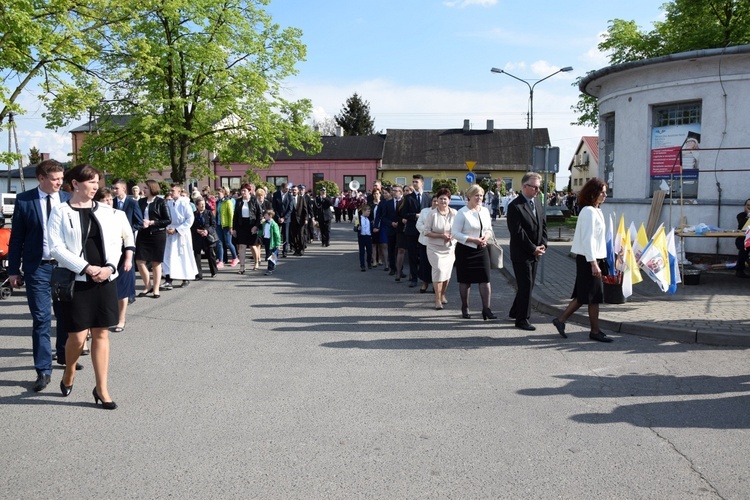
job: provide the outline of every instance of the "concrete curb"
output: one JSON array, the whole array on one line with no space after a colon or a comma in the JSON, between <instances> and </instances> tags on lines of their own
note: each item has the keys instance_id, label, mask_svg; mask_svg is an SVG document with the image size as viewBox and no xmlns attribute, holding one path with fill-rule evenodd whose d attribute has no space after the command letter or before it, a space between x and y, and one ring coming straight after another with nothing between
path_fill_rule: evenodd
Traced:
<instances>
[{"instance_id":1,"label":"concrete curb","mask_svg":"<svg viewBox=\"0 0 750 500\"><path fill-rule=\"evenodd\" d=\"M667 341L671 341L683 343L722 346L750 347L750 339L747 335L729 331L724 331L666 327L647 322L623 322L609 319L604 315L600 315L600 324L604 329L621 334L627 334ZM553 316L559 316L565 309L551 304L552 300L541 291L537 284L532 295L532 307L541 313ZM588 325L588 318L586 314L576 312L568 321L580 325ZM504 267L500 271L507 280L510 285L516 288L515 275Z\"/></svg>"}]
</instances>

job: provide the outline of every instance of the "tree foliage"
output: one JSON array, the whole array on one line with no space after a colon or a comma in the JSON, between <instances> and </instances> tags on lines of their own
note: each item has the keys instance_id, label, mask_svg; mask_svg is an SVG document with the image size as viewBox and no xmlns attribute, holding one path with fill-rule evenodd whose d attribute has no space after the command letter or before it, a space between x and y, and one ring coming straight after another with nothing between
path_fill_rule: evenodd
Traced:
<instances>
[{"instance_id":1,"label":"tree foliage","mask_svg":"<svg viewBox=\"0 0 750 500\"><path fill-rule=\"evenodd\" d=\"M325 187L327 196L333 198L337 196L341 192L339 186L335 182L327 180L315 182L314 188L314 192L310 196L316 196L319 194L319 190L323 187Z\"/></svg>"},{"instance_id":2,"label":"tree foliage","mask_svg":"<svg viewBox=\"0 0 750 500\"><path fill-rule=\"evenodd\" d=\"M355 92L351 97L347 99L346 103L339 114L335 116L335 120L338 125L342 127L345 136L362 136L375 134L374 125L374 121L370 115L370 107L369 102L365 101Z\"/></svg>"},{"instance_id":3,"label":"tree foliage","mask_svg":"<svg viewBox=\"0 0 750 500\"><path fill-rule=\"evenodd\" d=\"M613 65L671 54L695 50L725 47L750 43L750 3L746 0L673 0L664 4L662 8L665 12L665 20L655 22L652 31L643 31L633 20L612 19L598 49L609 54L609 63ZM596 98L581 93L578 103L572 108L578 115L578 119L573 124L598 127L598 112ZM581 77L573 84L577 89Z\"/></svg>"},{"instance_id":4,"label":"tree foliage","mask_svg":"<svg viewBox=\"0 0 750 500\"><path fill-rule=\"evenodd\" d=\"M29 164L37 164L41 162L41 155L39 150L35 147L31 147L29 151L28 160L29 160Z\"/></svg>"},{"instance_id":5,"label":"tree foliage","mask_svg":"<svg viewBox=\"0 0 750 500\"><path fill-rule=\"evenodd\" d=\"M432 183L432 193L435 193L442 188L446 188L450 190L452 194L457 194L458 188L456 181L452 179L442 178L433 178Z\"/></svg>"},{"instance_id":6,"label":"tree foliage","mask_svg":"<svg viewBox=\"0 0 750 500\"><path fill-rule=\"evenodd\" d=\"M274 153L286 149L319 152L320 140L306 123L311 111L310 100L290 101L281 96L281 81L296 73L295 65L307 55L299 30L294 28L281 29L263 9L269 0L163 0L132 3L128 23L109 30L101 54L101 70L107 98L97 104L93 113L101 117L127 116L126 123L110 121L110 126L98 127L97 134L85 141L83 154L106 167L107 171L131 178L144 178L151 170L171 167L173 182L184 182L187 176L200 177L210 174L210 161L215 152L224 164L240 162L263 168L270 164Z\"/></svg>"}]
</instances>

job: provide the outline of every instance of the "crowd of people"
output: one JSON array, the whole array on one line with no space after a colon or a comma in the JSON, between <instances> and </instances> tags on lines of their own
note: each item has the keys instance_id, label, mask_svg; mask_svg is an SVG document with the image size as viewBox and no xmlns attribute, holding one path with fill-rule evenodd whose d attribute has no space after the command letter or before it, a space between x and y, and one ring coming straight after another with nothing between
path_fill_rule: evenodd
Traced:
<instances>
[{"instance_id":1,"label":"crowd of people","mask_svg":"<svg viewBox=\"0 0 750 500\"><path fill-rule=\"evenodd\" d=\"M376 180L370 193L347 193L331 198L323 186L315 196L302 185L281 184L270 197L264 188L244 183L236 193L224 186L215 194L207 187L189 193L176 183L163 196L158 182L150 180L127 193L127 182L115 179L109 187L100 187L103 174L87 163L65 171L59 162L47 159L37 166L38 187L18 195L9 246L8 269L11 286L19 287L25 282L31 315L34 365L38 376L32 390L41 392L50 383L53 360L50 333L52 310L57 318L56 362L66 368L59 387L65 397L72 394L76 371L83 369L78 357L90 354L95 374L94 401L106 409L117 409L108 389L109 333L125 331L127 308L137 297L157 299L179 279L183 288L204 277L204 256L211 278L227 266L243 276L248 271L258 271L265 260L265 275L274 274L279 258L302 255L316 238L324 248L330 245L331 221L351 221L357 234L360 270L364 272L380 266L398 282L407 278L410 287L426 294L431 284L437 311L447 303L447 290L455 268L463 318L470 319L469 298L472 284L478 285L483 320L497 319L491 308L491 263L489 247L495 237L491 223L503 209L510 233L510 253L519 289L509 314L523 331L536 329L529 323L531 295L538 261L545 254L547 238L543 208L534 204L541 187L541 177L533 172L523 176L521 193L503 200L473 184L464 194L467 203L459 211L450 207L452 191L441 187L432 196L424 191L424 178L417 174L410 185L383 186ZM563 315L553 321L559 333L565 338L565 320L583 304L588 304L592 340L611 342L598 328L598 304L601 300L603 228L599 206L606 198L606 185L594 178L581 191L582 210L573 245L578 269L572 302ZM64 306L52 297L52 289L59 290L60 268L70 273L72 295ZM143 291L136 293L136 269L143 284ZM253 259L248 265L247 249Z\"/></svg>"}]
</instances>

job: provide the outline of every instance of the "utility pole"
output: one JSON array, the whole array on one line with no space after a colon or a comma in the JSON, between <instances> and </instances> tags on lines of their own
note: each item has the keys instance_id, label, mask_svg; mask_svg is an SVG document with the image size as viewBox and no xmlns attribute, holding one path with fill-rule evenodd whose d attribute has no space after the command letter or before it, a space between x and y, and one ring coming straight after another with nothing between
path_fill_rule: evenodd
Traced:
<instances>
[{"instance_id":1,"label":"utility pole","mask_svg":"<svg viewBox=\"0 0 750 500\"><path fill-rule=\"evenodd\" d=\"M18 143L15 123L14 119L15 113L9 111L8 115L9 119L8 153L12 153L11 144L11 131L15 141L16 153L18 158L20 185L20 192L25 192L25 181L23 173L23 162ZM8 187L8 192L10 192L10 164L9 164Z\"/></svg>"}]
</instances>

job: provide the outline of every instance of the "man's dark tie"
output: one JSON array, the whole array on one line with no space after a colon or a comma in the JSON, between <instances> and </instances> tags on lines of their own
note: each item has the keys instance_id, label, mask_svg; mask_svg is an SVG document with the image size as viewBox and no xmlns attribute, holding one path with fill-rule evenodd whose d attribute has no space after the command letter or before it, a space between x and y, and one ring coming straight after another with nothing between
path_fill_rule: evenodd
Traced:
<instances>
[{"instance_id":1,"label":"man's dark tie","mask_svg":"<svg viewBox=\"0 0 750 500\"><path fill-rule=\"evenodd\" d=\"M48 219L49 219L51 212L52 207L51 202L51 196L49 193L46 197L46 215Z\"/></svg>"},{"instance_id":2,"label":"man's dark tie","mask_svg":"<svg viewBox=\"0 0 750 500\"><path fill-rule=\"evenodd\" d=\"M536 215L536 211L535 206L533 199L530 200L531 209L533 214Z\"/></svg>"},{"instance_id":3,"label":"man's dark tie","mask_svg":"<svg viewBox=\"0 0 750 500\"><path fill-rule=\"evenodd\" d=\"M417 192L418 204L420 207L421 209L421 195L422 194L418 193Z\"/></svg>"}]
</instances>

